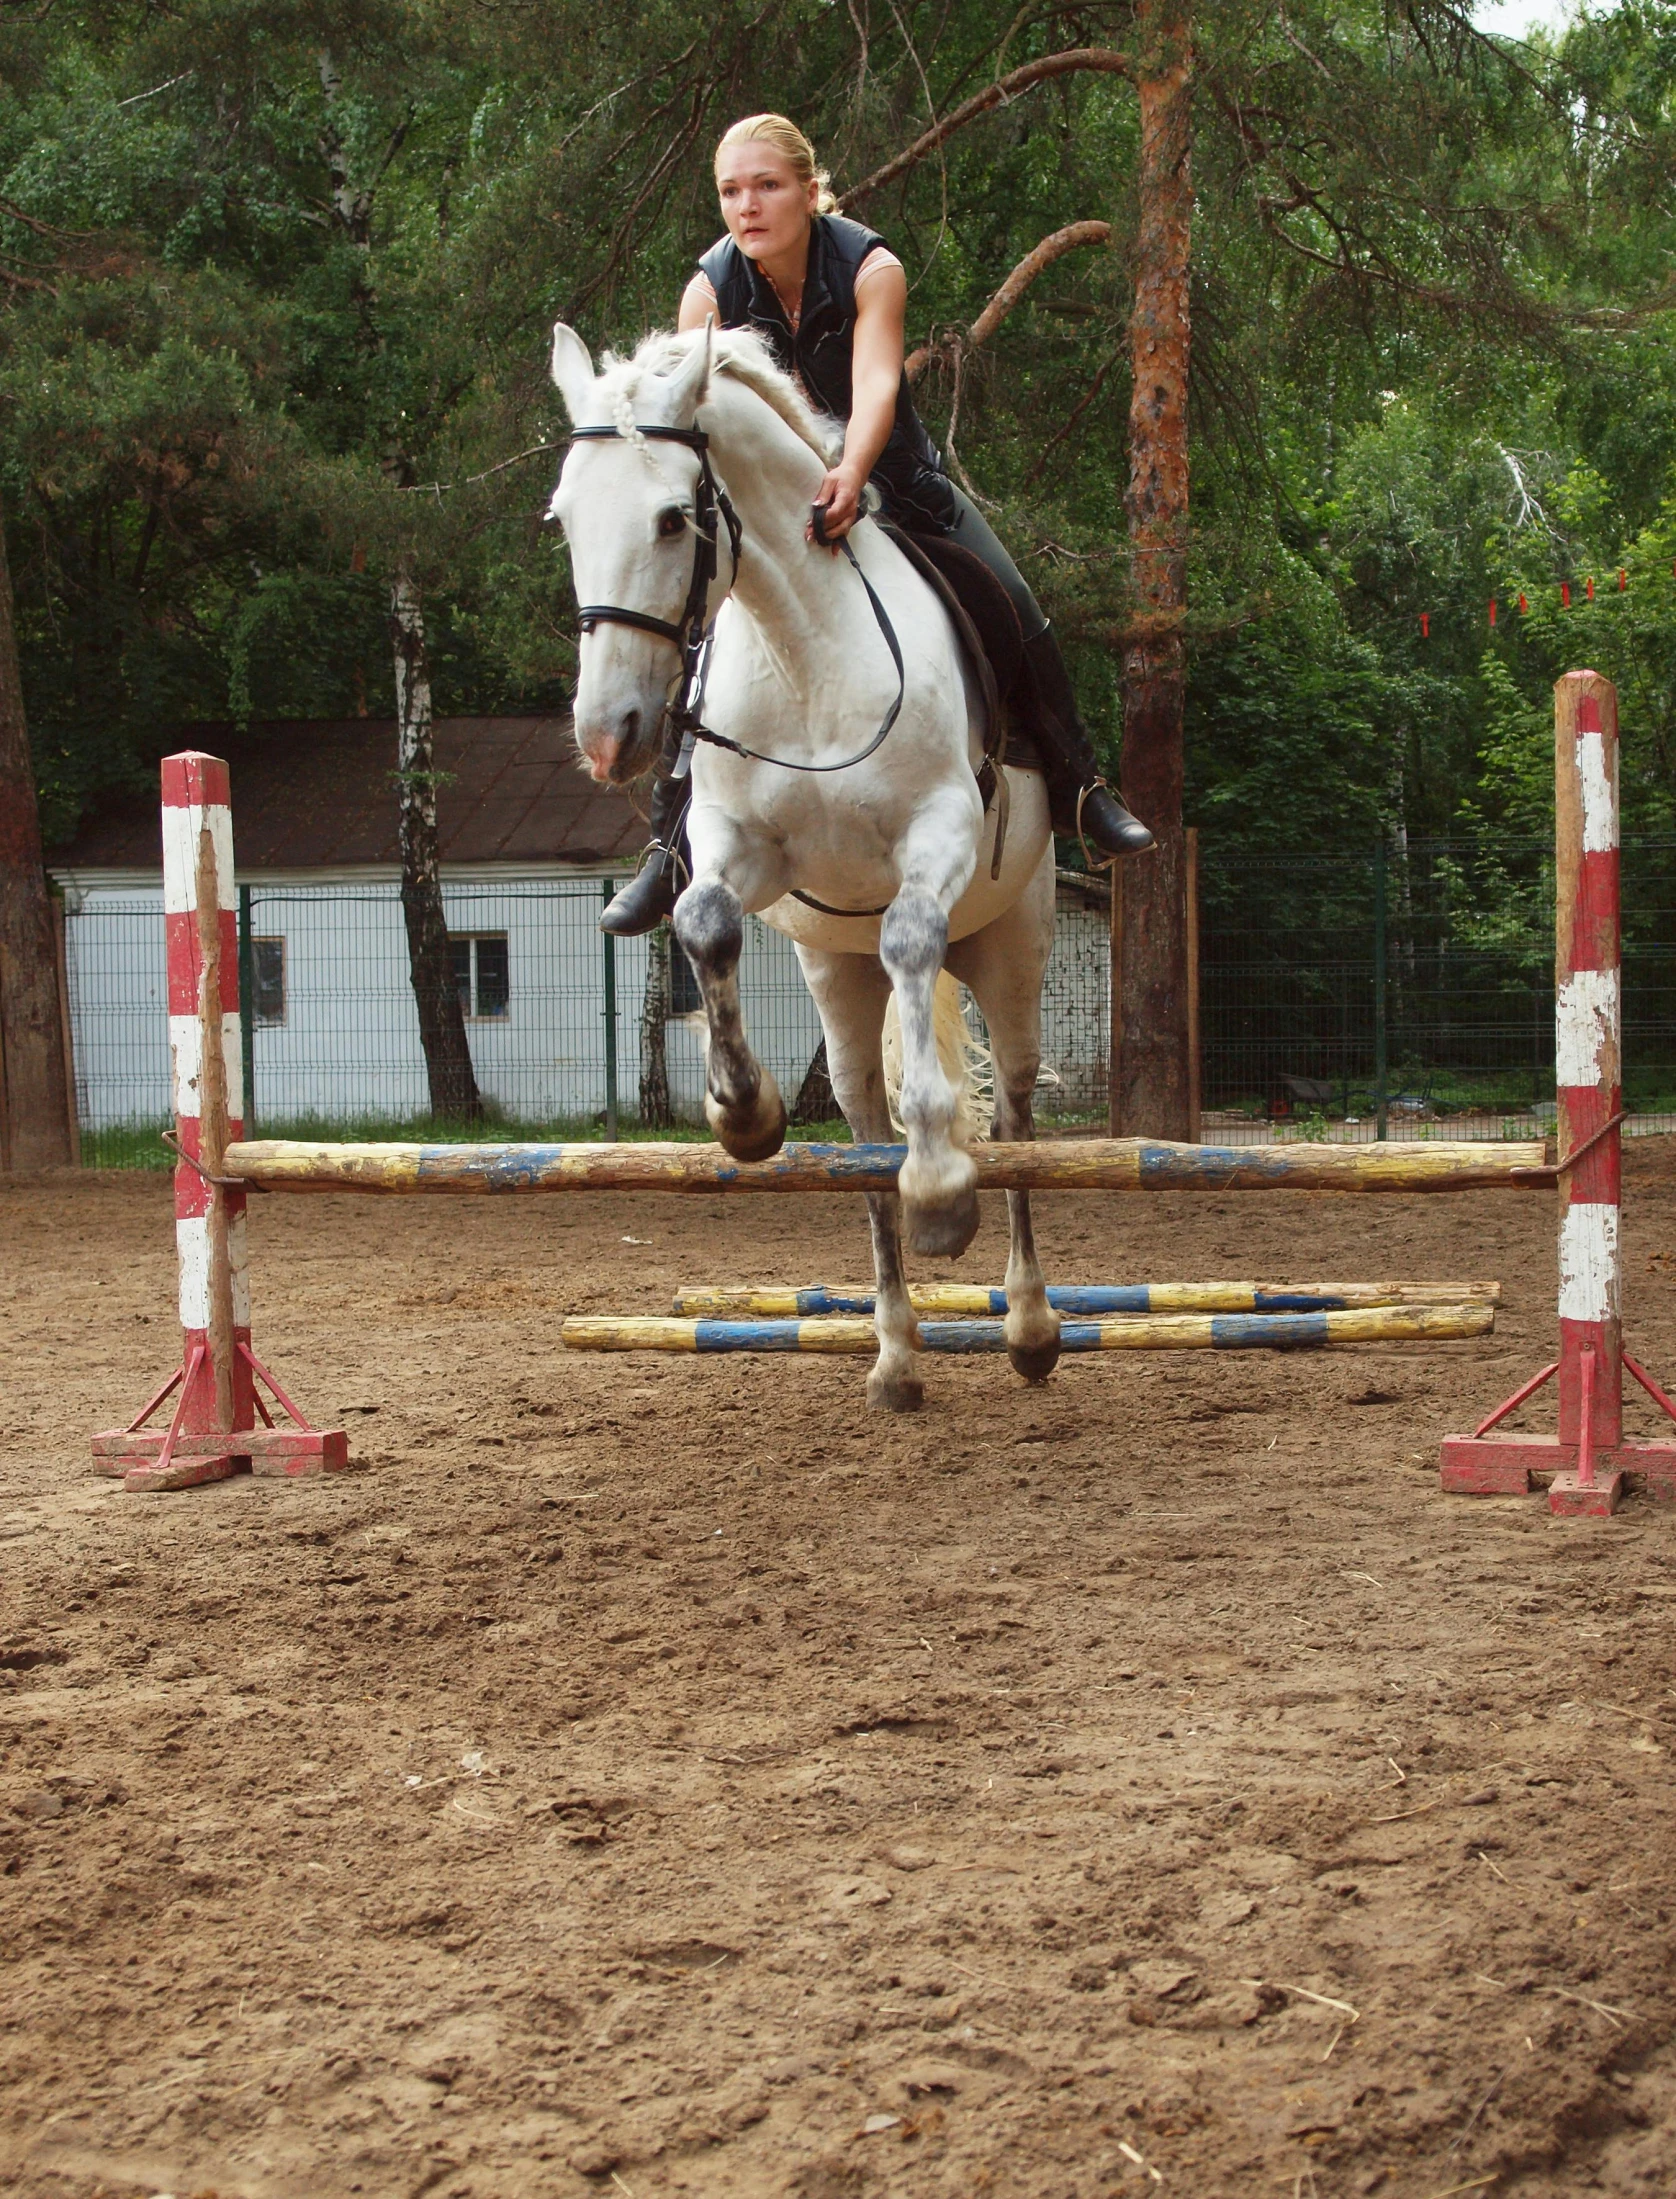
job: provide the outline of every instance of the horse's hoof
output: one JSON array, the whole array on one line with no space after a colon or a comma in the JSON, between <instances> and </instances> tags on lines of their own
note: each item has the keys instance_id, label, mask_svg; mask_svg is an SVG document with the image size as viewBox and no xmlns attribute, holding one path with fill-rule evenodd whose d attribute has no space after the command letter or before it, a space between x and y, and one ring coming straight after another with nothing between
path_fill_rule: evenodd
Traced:
<instances>
[{"instance_id":1,"label":"horse's hoof","mask_svg":"<svg viewBox=\"0 0 1676 2199\"><path fill-rule=\"evenodd\" d=\"M980 1217L977 1190L969 1188L934 1206L904 1202L904 1231L909 1248L919 1255L955 1259L965 1252L976 1235Z\"/></svg>"},{"instance_id":2,"label":"horse's hoof","mask_svg":"<svg viewBox=\"0 0 1676 2199\"><path fill-rule=\"evenodd\" d=\"M870 1409L903 1414L918 1411L923 1407L925 1396L923 1381L916 1375L889 1376L877 1367L869 1376L867 1384L867 1403Z\"/></svg>"},{"instance_id":3,"label":"horse's hoof","mask_svg":"<svg viewBox=\"0 0 1676 2199\"><path fill-rule=\"evenodd\" d=\"M1028 1383L1037 1384L1046 1382L1055 1370L1062 1353L1058 1336L1049 1342L1031 1345L1009 1343L1007 1347L1008 1358L1015 1373Z\"/></svg>"},{"instance_id":4,"label":"horse's hoof","mask_svg":"<svg viewBox=\"0 0 1676 2199\"><path fill-rule=\"evenodd\" d=\"M770 1158L783 1147L788 1114L775 1079L763 1068L754 1107L750 1111L725 1110L708 1091L705 1096L706 1119L718 1141L734 1160L750 1162Z\"/></svg>"}]
</instances>

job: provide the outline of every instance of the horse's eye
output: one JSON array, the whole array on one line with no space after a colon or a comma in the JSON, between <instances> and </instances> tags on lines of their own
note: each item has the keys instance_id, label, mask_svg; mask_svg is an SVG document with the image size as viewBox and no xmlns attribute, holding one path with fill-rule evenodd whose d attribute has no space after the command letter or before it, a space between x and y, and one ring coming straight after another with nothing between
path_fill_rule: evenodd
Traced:
<instances>
[{"instance_id":1,"label":"horse's eye","mask_svg":"<svg viewBox=\"0 0 1676 2199\"><path fill-rule=\"evenodd\" d=\"M657 534L662 539L671 539L684 533L686 526L686 514L678 507L668 507L659 514L657 522Z\"/></svg>"}]
</instances>

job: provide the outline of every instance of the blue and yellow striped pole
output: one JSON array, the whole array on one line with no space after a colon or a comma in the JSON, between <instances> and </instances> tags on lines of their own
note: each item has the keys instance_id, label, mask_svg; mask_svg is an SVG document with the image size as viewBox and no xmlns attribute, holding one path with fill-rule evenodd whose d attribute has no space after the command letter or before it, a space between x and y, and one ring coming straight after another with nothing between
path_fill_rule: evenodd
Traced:
<instances>
[{"instance_id":1,"label":"blue and yellow striped pole","mask_svg":"<svg viewBox=\"0 0 1676 2199\"><path fill-rule=\"evenodd\" d=\"M1116 1350L1294 1350L1366 1342L1402 1342L1480 1336L1494 1329L1494 1308L1489 1303L1373 1307L1289 1314L1185 1314L1069 1320L1061 1326L1060 1347L1066 1354ZM571 1350L865 1355L878 1349L873 1320L859 1316L750 1319L606 1316L572 1316L562 1323L561 1340ZM1006 1350L1003 1323L992 1319L922 1320L919 1324L922 1349L937 1354L998 1354Z\"/></svg>"},{"instance_id":2,"label":"blue and yellow striped pole","mask_svg":"<svg viewBox=\"0 0 1676 2199\"><path fill-rule=\"evenodd\" d=\"M1085 1317L1196 1312L1274 1314L1338 1311L1358 1307L1471 1302L1498 1304L1501 1292L1499 1281L1274 1283L1237 1281L1175 1284L1048 1286L1048 1303L1062 1314ZM800 1286L683 1287L674 1297L672 1312L686 1316L799 1318L873 1314L875 1297L870 1287ZM1008 1310L1003 1288L960 1284L911 1285L909 1295L915 1313L952 1317L1001 1316Z\"/></svg>"}]
</instances>

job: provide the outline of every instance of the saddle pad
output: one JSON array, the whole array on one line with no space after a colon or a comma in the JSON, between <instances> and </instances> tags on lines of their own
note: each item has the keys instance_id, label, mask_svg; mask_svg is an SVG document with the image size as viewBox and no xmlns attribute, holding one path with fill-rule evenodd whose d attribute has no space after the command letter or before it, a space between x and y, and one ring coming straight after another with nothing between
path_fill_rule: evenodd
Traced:
<instances>
[{"instance_id":1,"label":"saddle pad","mask_svg":"<svg viewBox=\"0 0 1676 2199\"><path fill-rule=\"evenodd\" d=\"M1031 734L1033 689L1019 619L1005 588L980 558L944 535L902 529L892 524L886 530L957 615L955 627L968 651L976 645L989 667L1007 718L1003 761L1016 768L1040 771L1043 763Z\"/></svg>"},{"instance_id":2,"label":"saddle pad","mask_svg":"<svg viewBox=\"0 0 1676 2199\"><path fill-rule=\"evenodd\" d=\"M948 537L917 531L909 537L913 545L944 579L969 617L996 678L997 688L1003 700L1009 700L1023 660L1023 639L1019 619L1005 588L980 558Z\"/></svg>"}]
</instances>

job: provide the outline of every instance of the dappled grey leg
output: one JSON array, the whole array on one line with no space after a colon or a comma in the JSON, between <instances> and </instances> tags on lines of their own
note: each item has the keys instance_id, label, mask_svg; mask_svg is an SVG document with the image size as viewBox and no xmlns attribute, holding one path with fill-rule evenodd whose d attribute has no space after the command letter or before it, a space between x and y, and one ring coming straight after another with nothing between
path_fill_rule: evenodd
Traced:
<instances>
[{"instance_id":1,"label":"dappled grey leg","mask_svg":"<svg viewBox=\"0 0 1676 2199\"><path fill-rule=\"evenodd\" d=\"M1052 941L1054 881L1050 863L1045 863L1020 901L985 929L949 949L949 967L972 991L988 1025L995 1080L995 1113L992 1134L998 1140L1033 1140L1033 1097L1040 1066L1040 987ZM1026 1381L1043 1382L1055 1370L1060 1354L1060 1317L1048 1303L1045 1280L1035 1247L1029 1193L1008 1192L1010 1247L1006 1278L1007 1308L1004 1329L1011 1365Z\"/></svg>"},{"instance_id":2,"label":"dappled grey leg","mask_svg":"<svg viewBox=\"0 0 1676 2199\"><path fill-rule=\"evenodd\" d=\"M947 919L936 897L923 886L905 883L887 910L881 926L880 956L896 994L902 1035L903 1070L900 1108L910 1147L899 1177L909 1246L920 1253L957 1258L971 1242L978 1225L976 1170L970 1156L951 1137L960 1097L939 1059L935 1033L935 988L948 944Z\"/></svg>"},{"instance_id":3,"label":"dappled grey leg","mask_svg":"<svg viewBox=\"0 0 1676 2199\"><path fill-rule=\"evenodd\" d=\"M918 1358L920 1336L905 1280L900 1229L900 1201L895 1193L869 1193L867 1197L873 1250L875 1285L875 1324L880 1354L867 1380L868 1405L897 1413L917 1410L925 1399Z\"/></svg>"},{"instance_id":4,"label":"dappled grey leg","mask_svg":"<svg viewBox=\"0 0 1676 2199\"><path fill-rule=\"evenodd\" d=\"M673 926L699 983L708 1022L705 1112L719 1143L737 1160L764 1160L779 1150L784 1140L787 1115L775 1079L751 1052L745 1036L736 975L743 941L743 906L737 894L720 879L711 876L690 885L677 902Z\"/></svg>"},{"instance_id":5,"label":"dappled grey leg","mask_svg":"<svg viewBox=\"0 0 1676 2199\"><path fill-rule=\"evenodd\" d=\"M838 1105L858 1142L885 1143L892 1137L882 1060L881 1035L891 985L879 963L872 956L827 952L799 946L799 960L822 1018L827 1047L828 1071ZM919 1367L919 1330L909 1300L902 1258L899 1198L894 1191L867 1194L874 1264L875 1324L880 1353L866 1383L869 1406L904 1413L921 1407L925 1393Z\"/></svg>"}]
</instances>

